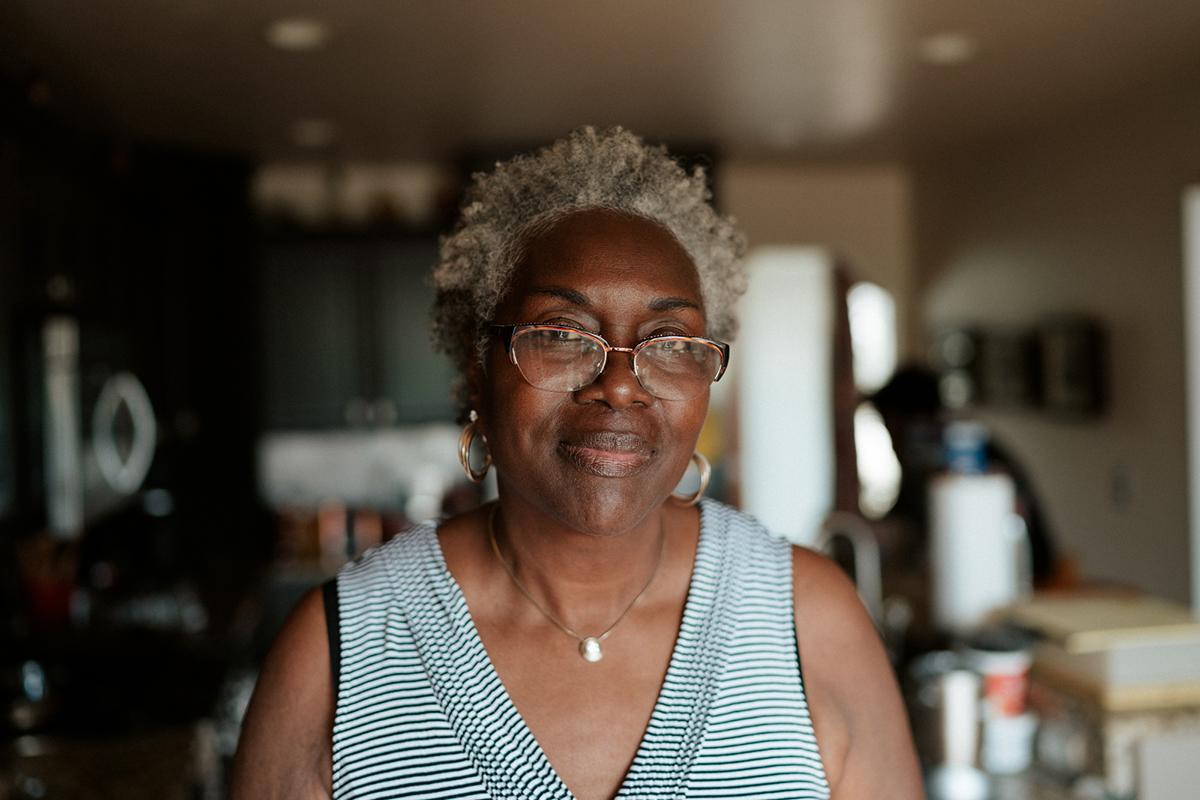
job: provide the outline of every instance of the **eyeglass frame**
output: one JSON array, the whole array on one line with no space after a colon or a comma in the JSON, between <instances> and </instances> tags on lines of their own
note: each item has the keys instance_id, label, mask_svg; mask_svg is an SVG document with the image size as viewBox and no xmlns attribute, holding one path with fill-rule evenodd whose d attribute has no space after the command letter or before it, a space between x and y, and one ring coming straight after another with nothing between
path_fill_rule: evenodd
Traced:
<instances>
[{"instance_id":1,"label":"eyeglass frame","mask_svg":"<svg viewBox=\"0 0 1200 800\"><path fill-rule=\"evenodd\" d=\"M642 382L636 366L636 355L646 346L659 340L681 340L698 341L713 347L720 353L721 366L711 383L718 382L725 373L728 366L730 347L728 343L703 337L675 334L654 334L641 340L633 348L611 346L603 336L580 328L562 325L528 323L509 325L490 325L490 334L499 338L511 363L521 371L513 350L513 341L519 333L535 329L556 330L578 334L598 342L603 349L604 359L592 381L574 390L562 390L566 392L578 391L595 383L607 368L608 356L610 352L630 353L630 365L639 384L643 389L656 397Z\"/></svg>"}]
</instances>

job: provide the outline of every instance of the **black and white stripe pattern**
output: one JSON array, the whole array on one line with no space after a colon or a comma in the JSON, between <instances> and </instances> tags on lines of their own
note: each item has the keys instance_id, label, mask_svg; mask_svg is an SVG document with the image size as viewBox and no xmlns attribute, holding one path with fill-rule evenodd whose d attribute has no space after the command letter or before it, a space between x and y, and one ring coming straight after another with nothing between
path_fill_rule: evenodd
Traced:
<instances>
[{"instance_id":1,"label":"black and white stripe pattern","mask_svg":"<svg viewBox=\"0 0 1200 800\"><path fill-rule=\"evenodd\" d=\"M508 697L482 646L459 588L446 570L433 525L422 525L344 567L338 578L341 666L333 740L334 798L549 798L571 800L571 794L554 771ZM808 711L798 661L793 618L789 545L771 536L753 519L717 502L703 502L700 543L679 637L649 726L618 798L828 798L829 793Z\"/></svg>"}]
</instances>

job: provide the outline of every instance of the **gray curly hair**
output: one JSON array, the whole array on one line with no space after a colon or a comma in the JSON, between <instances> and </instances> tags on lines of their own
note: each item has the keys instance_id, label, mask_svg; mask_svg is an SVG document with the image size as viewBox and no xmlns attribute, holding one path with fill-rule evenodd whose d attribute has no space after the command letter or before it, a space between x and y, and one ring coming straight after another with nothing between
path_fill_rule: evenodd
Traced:
<instances>
[{"instance_id":1,"label":"gray curly hair","mask_svg":"<svg viewBox=\"0 0 1200 800\"><path fill-rule=\"evenodd\" d=\"M735 302L747 287L742 260L746 242L729 219L718 216L710 205L702 167L689 176L667 153L665 147L650 147L639 137L619 127L601 131L586 126L538 152L498 164L494 172L476 174L466 196L457 225L441 242L440 259L430 278L436 294L431 331L436 351L447 353L463 375L470 357L462 334L471 333L476 344L476 357L483 361L495 309L509 287L513 271L523 255L524 243L565 215L586 208L603 208L640 216L660 224L675 235L695 264L705 305L707 336L728 341L736 334ZM465 399L462 385L455 392L460 407Z\"/></svg>"}]
</instances>

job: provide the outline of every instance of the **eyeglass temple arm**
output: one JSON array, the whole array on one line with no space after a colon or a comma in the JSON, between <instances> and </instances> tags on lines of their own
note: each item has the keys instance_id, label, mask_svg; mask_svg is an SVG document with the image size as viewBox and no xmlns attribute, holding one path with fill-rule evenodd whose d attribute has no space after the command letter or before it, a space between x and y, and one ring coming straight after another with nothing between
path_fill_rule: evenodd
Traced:
<instances>
[{"instance_id":1,"label":"eyeglass temple arm","mask_svg":"<svg viewBox=\"0 0 1200 800\"><path fill-rule=\"evenodd\" d=\"M717 382L723 377L727 370L730 357L730 345L726 343L713 340L709 340L718 348L722 356L721 367L713 381Z\"/></svg>"}]
</instances>

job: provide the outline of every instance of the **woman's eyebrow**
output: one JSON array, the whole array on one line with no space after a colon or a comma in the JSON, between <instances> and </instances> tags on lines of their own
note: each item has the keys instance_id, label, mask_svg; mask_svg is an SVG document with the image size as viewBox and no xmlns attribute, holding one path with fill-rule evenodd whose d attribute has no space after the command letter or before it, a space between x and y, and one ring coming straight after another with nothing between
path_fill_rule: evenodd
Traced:
<instances>
[{"instance_id":1,"label":"woman's eyebrow","mask_svg":"<svg viewBox=\"0 0 1200 800\"><path fill-rule=\"evenodd\" d=\"M662 312L675 310L683 308L690 308L699 310L698 304L693 301L680 297L667 297L656 299L649 304L649 310L657 312Z\"/></svg>"},{"instance_id":2,"label":"woman's eyebrow","mask_svg":"<svg viewBox=\"0 0 1200 800\"><path fill-rule=\"evenodd\" d=\"M572 305L582 308L592 308L592 303L585 294L577 290L561 286L541 286L531 288L530 294L551 296L562 300ZM648 305L648 310L655 312L664 312L687 308L699 310L699 305L694 301L681 297L663 297L652 300Z\"/></svg>"},{"instance_id":3,"label":"woman's eyebrow","mask_svg":"<svg viewBox=\"0 0 1200 800\"><path fill-rule=\"evenodd\" d=\"M542 287L534 287L530 290L530 294L537 295L546 295L558 298L576 306L586 308L592 306L586 295L576 290L565 287L557 286L544 286Z\"/></svg>"}]
</instances>

